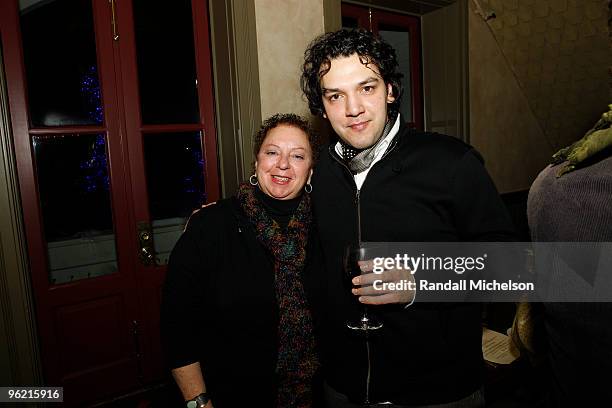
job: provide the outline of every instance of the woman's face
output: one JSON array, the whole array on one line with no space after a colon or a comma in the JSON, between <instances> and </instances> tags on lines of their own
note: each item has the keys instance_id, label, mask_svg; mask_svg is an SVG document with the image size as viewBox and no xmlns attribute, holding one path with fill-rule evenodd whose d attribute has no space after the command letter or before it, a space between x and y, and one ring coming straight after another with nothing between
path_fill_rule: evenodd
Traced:
<instances>
[{"instance_id":1,"label":"woman's face","mask_svg":"<svg viewBox=\"0 0 612 408\"><path fill-rule=\"evenodd\" d=\"M305 184L309 181L312 174L312 153L307 134L298 128L282 124L269 130L258 152L255 164L256 174L260 188L267 195L280 200L286 200L294 198L300 195Z\"/></svg>"}]
</instances>

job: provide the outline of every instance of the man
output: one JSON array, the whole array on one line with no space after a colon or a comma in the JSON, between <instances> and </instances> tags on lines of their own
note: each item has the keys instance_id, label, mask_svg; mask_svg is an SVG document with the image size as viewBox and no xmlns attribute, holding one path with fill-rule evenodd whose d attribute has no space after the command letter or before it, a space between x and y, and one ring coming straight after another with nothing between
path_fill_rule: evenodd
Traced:
<instances>
[{"instance_id":1,"label":"man","mask_svg":"<svg viewBox=\"0 0 612 408\"><path fill-rule=\"evenodd\" d=\"M612 207L609 202L612 191L612 104L609 109L583 138L555 154L551 165L542 170L531 186L527 203L527 213L531 238L535 242L576 242L574 251L540 251L541 257L536 269L541 275L540 280L546 283L547 300L556 299L539 304L544 336L536 340L543 340L542 353L545 357L543 381L550 407L601 406L601 401L611 401L610 374L612 370L612 302L592 302L599 297L609 296L611 290L609 260L605 245L598 248L595 242L612 242ZM561 302L565 298L583 298L582 302Z\"/></svg>"},{"instance_id":2,"label":"man","mask_svg":"<svg viewBox=\"0 0 612 408\"><path fill-rule=\"evenodd\" d=\"M412 406L474 407L483 405L480 306L471 304L437 304L412 302L414 294L407 291L375 291L371 285L374 274L370 273L353 280L354 288L350 289L342 279L342 256L347 244L361 242L408 242L505 241L513 236L511 224L496 190L483 165L480 156L469 146L455 138L437 134L416 132L407 128L398 112L402 91L396 56L393 48L367 31L341 30L320 36L306 49L301 82L311 112L328 119L338 138L322 154L313 176L313 203L326 263L315 308L319 318L327 403L334 407L353 407L363 403L391 403L393 407ZM345 327L346 320L357 313L355 298L367 305L383 320L384 326L366 336L360 336ZM406 279L407 271L389 270L375 278L387 281Z\"/></svg>"}]
</instances>

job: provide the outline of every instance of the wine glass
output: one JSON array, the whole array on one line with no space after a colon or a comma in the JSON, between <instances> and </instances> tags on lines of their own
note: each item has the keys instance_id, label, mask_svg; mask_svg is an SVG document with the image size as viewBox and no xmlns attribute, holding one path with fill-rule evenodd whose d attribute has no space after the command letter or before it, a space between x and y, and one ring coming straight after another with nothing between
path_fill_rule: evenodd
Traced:
<instances>
[{"instance_id":1,"label":"wine glass","mask_svg":"<svg viewBox=\"0 0 612 408\"><path fill-rule=\"evenodd\" d=\"M371 247L369 247L363 243L357 245L351 244L346 247L343 260L344 271L350 287L353 287L352 280L354 277L364 274L361 270L358 262L375 258ZM362 307L362 315L358 320L354 319L350 319L346 324L349 329L363 331L367 333L368 330L376 330L383 327L383 323L369 313L368 306L360 303ZM355 298L358 302L356 295Z\"/></svg>"}]
</instances>

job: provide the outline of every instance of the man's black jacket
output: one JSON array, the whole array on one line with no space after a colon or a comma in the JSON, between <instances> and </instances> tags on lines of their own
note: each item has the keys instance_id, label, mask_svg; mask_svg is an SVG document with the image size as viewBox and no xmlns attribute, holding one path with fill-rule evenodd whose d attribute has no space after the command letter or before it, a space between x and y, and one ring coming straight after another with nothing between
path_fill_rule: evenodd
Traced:
<instances>
[{"instance_id":1,"label":"man's black jacket","mask_svg":"<svg viewBox=\"0 0 612 408\"><path fill-rule=\"evenodd\" d=\"M386 154L371 169L359 193L361 240L369 242L417 242L506 241L515 239L513 227L494 185L483 165L480 155L467 144L445 135L412 131L402 126ZM370 340L370 367L369 396L371 402L391 402L402 405L443 403L467 396L481 386L483 366L481 346L481 308L474 304L418 304L418 292L416 303L406 309L398 305L372 306L384 322L384 327L373 334ZM357 403L364 400L367 386L368 360L365 341L344 326L348 318L357 315L359 308L342 274L342 253L346 244L357 241L357 190L353 177L334 152L332 143L322 154L312 179L314 212L321 238L326 268L320 271L319 290L316 296L315 311L322 335L323 371L328 384Z\"/></svg>"}]
</instances>

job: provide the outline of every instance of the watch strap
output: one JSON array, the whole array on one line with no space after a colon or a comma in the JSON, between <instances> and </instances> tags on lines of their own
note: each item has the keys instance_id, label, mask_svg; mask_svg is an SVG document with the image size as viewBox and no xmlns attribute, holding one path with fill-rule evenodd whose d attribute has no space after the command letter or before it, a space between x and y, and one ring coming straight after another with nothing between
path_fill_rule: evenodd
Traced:
<instances>
[{"instance_id":1,"label":"watch strap","mask_svg":"<svg viewBox=\"0 0 612 408\"><path fill-rule=\"evenodd\" d=\"M193 399L186 401L186 407L189 408L201 408L205 407L210 400L206 392L200 394Z\"/></svg>"}]
</instances>

